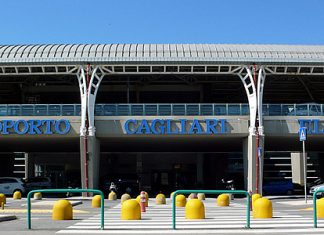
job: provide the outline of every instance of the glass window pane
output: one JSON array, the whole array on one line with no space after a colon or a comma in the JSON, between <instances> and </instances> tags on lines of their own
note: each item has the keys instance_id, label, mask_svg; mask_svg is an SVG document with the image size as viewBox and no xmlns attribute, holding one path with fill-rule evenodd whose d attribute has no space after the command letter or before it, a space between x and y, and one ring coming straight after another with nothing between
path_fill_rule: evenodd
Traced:
<instances>
[{"instance_id":1,"label":"glass window pane","mask_svg":"<svg viewBox=\"0 0 324 235\"><path fill-rule=\"evenodd\" d=\"M7 105L0 105L0 116L7 116L8 115L7 112Z\"/></svg>"},{"instance_id":2,"label":"glass window pane","mask_svg":"<svg viewBox=\"0 0 324 235\"><path fill-rule=\"evenodd\" d=\"M285 116L295 116L296 114L295 106L292 104L288 104L286 105L282 105L282 115Z\"/></svg>"},{"instance_id":3,"label":"glass window pane","mask_svg":"<svg viewBox=\"0 0 324 235\"><path fill-rule=\"evenodd\" d=\"M139 116L143 116L144 114L144 112L143 105L131 105L131 111L132 115Z\"/></svg>"},{"instance_id":4,"label":"glass window pane","mask_svg":"<svg viewBox=\"0 0 324 235\"><path fill-rule=\"evenodd\" d=\"M269 115L272 116L281 116L281 105L269 105Z\"/></svg>"},{"instance_id":5,"label":"glass window pane","mask_svg":"<svg viewBox=\"0 0 324 235\"><path fill-rule=\"evenodd\" d=\"M170 116L171 114L171 105L159 105L159 115L163 115Z\"/></svg>"},{"instance_id":6,"label":"glass window pane","mask_svg":"<svg viewBox=\"0 0 324 235\"><path fill-rule=\"evenodd\" d=\"M74 116L74 105L62 105L62 115L65 116Z\"/></svg>"},{"instance_id":7,"label":"glass window pane","mask_svg":"<svg viewBox=\"0 0 324 235\"><path fill-rule=\"evenodd\" d=\"M307 105L303 105L297 104L296 107L296 115L299 116L308 116L308 111L307 107L308 109Z\"/></svg>"},{"instance_id":8,"label":"glass window pane","mask_svg":"<svg viewBox=\"0 0 324 235\"><path fill-rule=\"evenodd\" d=\"M185 113L189 116L195 116L199 115L199 105L185 105L188 107L186 107L187 109L187 113Z\"/></svg>"},{"instance_id":9,"label":"glass window pane","mask_svg":"<svg viewBox=\"0 0 324 235\"><path fill-rule=\"evenodd\" d=\"M103 114L101 115L108 116L116 116L117 112L116 107L116 105L103 105Z\"/></svg>"},{"instance_id":10,"label":"glass window pane","mask_svg":"<svg viewBox=\"0 0 324 235\"><path fill-rule=\"evenodd\" d=\"M240 105L228 105L228 115L240 115Z\"/></svg>"},{"instance_id":11,"label":"glass window pane","mask_svg":"<svg viewBox=\"0 0 324 235\"><path fill-rule=\"evenodd\" d=\"M18 105L8 105L8 116L21 116L21 107Z\"/></svg>"},{"instance_id":12,"label":"glass window pane","mask_svg":"<svg viewBox=\"0 0 324 235\"><path fill-rule=\"evenodd\" d=\"M103 110L103 106L105 106L101 104L97 104L95 105L94 114L96 116L104 116Z\"/></svg>"},{"instance_id":13,"label":"glass window pane","mask_svg":"<svg viewBox=\"0 0 324 235\"><path fill-rule=\"evenodd\" d=\"M213 115L213 105L201 105L200 108L201 108L200 113L201 111L201 115L209 115L207 116Z\"/></svg>"},{"instance_id":14,"label":"glass window pane","mask_svg":"<svg viewBox=\"0 0 324 235\"><path fill-rule=\"evenodd\" d=\"M60 110L60 105L49 105L49 116L59 116L61 115Z\"/></svg>"},{"instance_id":15,"label":"glass window pane","mask_svg":"<svg viewBox=\"0 0 324 235\"><path fill-rule=\"evenodd\" d=\"M35 115L38 116L47 116L47 105L35 105Z\"/></svg>"},{"instance_id":16,"label":"glass window pane","mask_svg":"<svg viewBox=\"0 0 324 235\"><path fill-rule=\"evenodd\" d=\"M150 116L156 116L157 114L157 105L145 105L145 115Z\"/></svg>"},{"instance_id":17,"label":"glass window pane","mask_svg":"<svg viewBox=\"0 0 324 235\"><path fill-rule=\"evenodd\" d=\"M185 115L185 106L184 104L182 105L173 105L173 115Z\"/></svg>"},{"instance_id":18,"label":"glass window pane","mask_svg":"<svg viewBox=\"0 0 324 235\"><path fill-rule=\"evenodd\" d=\"M76 111L76 116L81 116L81 105L75 105L75 110L76 108L75 113Z\"/></svg>"},{"instance_id":19,"label":"glass window pane","mask_svg":"<svg viewBox=\"0 0 324 235\"><path fill-rule=\"evenodd\" d=\"M226 109L226 105L214 105L214 115L227 115Z\"/></svg>"},{"instance_id":20,"label":"glass window pane","mask_svg":"<svg viewBox=\"0 0 324 235\"><path fill-rule=\"evenodd\" d=\"M21 106L22 110L21 108L22 112L22 116L34 116L34 106L32 105L23 105Z\"/></svg>"},{"instance_id":21,"label":"glass window pane","mask_svg":"<svg viewBox=\"0 0 324 235\"><path fill-rule=\"evenodd\" d=\"M129 110L130 112L129 107L129 105L117 105L117 115L120 116L128 116L130 115Z\"/></svg>"},{"instance_id":22,"label":"glass window pane","mask_svg":"<svg viewBox=\"0 0 324 235\"><path fill-rule=\"evenodd\" d=\"M249 115L249 105L245 104L242 104L241 107L242 111L242 115Z\"/></svg>"},{"instance_id":23,"label":"glass window pane","mask_svg":"<svg viewBox=\"0 0 324 235\"><path fill-rule=\"evenodd\" d=\"M310 104L309 107L309 115L312 116L320 116L321 114L321 106L317 104Z\"/></svg>"}]
</instances>

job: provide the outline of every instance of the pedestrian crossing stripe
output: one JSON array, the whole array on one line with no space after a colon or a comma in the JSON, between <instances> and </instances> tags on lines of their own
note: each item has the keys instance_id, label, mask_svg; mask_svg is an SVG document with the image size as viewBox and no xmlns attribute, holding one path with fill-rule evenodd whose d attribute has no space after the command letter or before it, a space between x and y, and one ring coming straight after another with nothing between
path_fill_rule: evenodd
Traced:
<instances>
[{"instance_id":1,"label":"pedestrian crossing stripe","mask_svg":"<svg viewBox=\"0 0 324 235\"><path fill-rule=\"evenodd\" d=\"M324 221L318 220L318 229L313 229L313 220L310 213L308 217L283 211L278 212L274 211L272 219L254 219L251 212L251 222L250 220L251 229L246 229L246 205L232 202L231 207L217 207L215 200L207 200L203 203L205 204L206 219L200 220L188 220L183 217L185 213L184 208L177 208L177 218L176 220L177 230L172 230L172 207L170 204L164 205L151 205L145 213L142 213L142 220L120 220L120 205L113 207L105 212L105 230L100 230L100 215L96 215L90 218L84 219L65 229L58 232L60 234L140 234L153 234L157 233L170 234L176 233L189 234L211 233L226 234L252 234L283 233L291 233L293 230L295 234L305 234L305 230L309 234L324 234Z\"/></svg>"}]
</instances>

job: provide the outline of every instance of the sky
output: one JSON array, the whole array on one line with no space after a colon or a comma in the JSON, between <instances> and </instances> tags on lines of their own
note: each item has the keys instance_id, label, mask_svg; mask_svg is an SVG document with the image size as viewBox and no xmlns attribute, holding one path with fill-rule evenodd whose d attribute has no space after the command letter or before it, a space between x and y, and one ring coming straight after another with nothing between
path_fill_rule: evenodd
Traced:
<instances>
[{"instance_id":1,"label":"sky","mask_svg":"<svg viewBox=\"0 0 324 235\"><path fill-rule=\"evenodd\" d=\"M1 5L0 18L0 44L29 44L78 43L217 43L240 44L293 44L324 45L324 0L86 0L0 0Z\"/></svg>"}]
</instances>

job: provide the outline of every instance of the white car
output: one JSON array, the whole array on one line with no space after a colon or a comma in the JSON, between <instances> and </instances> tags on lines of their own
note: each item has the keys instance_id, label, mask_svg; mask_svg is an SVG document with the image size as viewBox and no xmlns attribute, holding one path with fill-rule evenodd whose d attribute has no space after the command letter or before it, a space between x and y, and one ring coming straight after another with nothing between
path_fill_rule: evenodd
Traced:
<instances>
[{"instance_id":1,"label":"white car","mask_svg":"<svg viewBox=\"0 0 324 235\"><path fill-rule=\"evenodd\" d=\"M22 179L13 177L0 177L0 193L6 194L9 195L13 194L16 191L20 191L23 195L26 191L26 186Z\"/></svg>"},{"instance_id":2,"label":"white car","mask_svg":"<svg viewBox=\"0 0 324 235\"><path fill-rule=\"evenodd\" d=\"M320 189L324 191L324 184L320 184L318 185L313 186L309 189L311 190L309 192L312 196L315 191ZM318 193L319 196L324 196L324 192L320 192L322 193Z\"/></svg>"}]
</instances>

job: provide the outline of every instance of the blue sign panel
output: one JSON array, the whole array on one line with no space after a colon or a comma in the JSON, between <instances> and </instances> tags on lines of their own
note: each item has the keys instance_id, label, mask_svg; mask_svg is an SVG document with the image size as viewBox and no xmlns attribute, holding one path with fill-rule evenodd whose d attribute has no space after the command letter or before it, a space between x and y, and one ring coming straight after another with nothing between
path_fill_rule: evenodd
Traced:
<instances>
[{"instance_id":1,"label":"blue sign panel","mask_svg":"<svg viewBox=\"0 0 324 235\"><path fill-rule=\"evenodd\" d=\"M62 135L67 134L70 130L71 126L69 120L62 119L60 120L1 120L0 123L0 134L5 135L13 134L24 135L26 134L31 135L44 135L42 134L48 135L57 134Z\"/></svg>"},{"instance_id":2,"label":"blue sign panel","mask_svg":"<svg viewBox=\"0 0 324 235\"><path fill-rule=\"evenodd\" d=\"M307 134L313 134L317 135L318 134L323 135L324 133L324 124L323 120L317 119L299 119L298 121L300 125L300 128L305 127L307 130Z\"/></svg>"},{"instance_id":3,"label":"blue sign panel","mask_svg":"<svg viewBox=\"0 0 324 235\"><path fill-rule=\"evenodd\" d=\"M306 137L307 139L306 134L307 136L306 131L306 127L301 127L299 130L299 137L300 141L306 141Z\"/></svg>"},{"instance_id":4,"label":"blue sign panel","mask_svg":"<svg viewBox=\"0 0 324 235\"><path fill-rule=\"evenodd\" d=\"M141 134L164 135L169 135L202 134L221 134L225 133L225 119L209 119L201 120L195 119L191 120L183 119L176 120L168 119L161 119L145 120L147 119L139 120L131 119L126 121L124 127L126 134L132 135L135 134Z\"/></svg>"}]
</instances>

